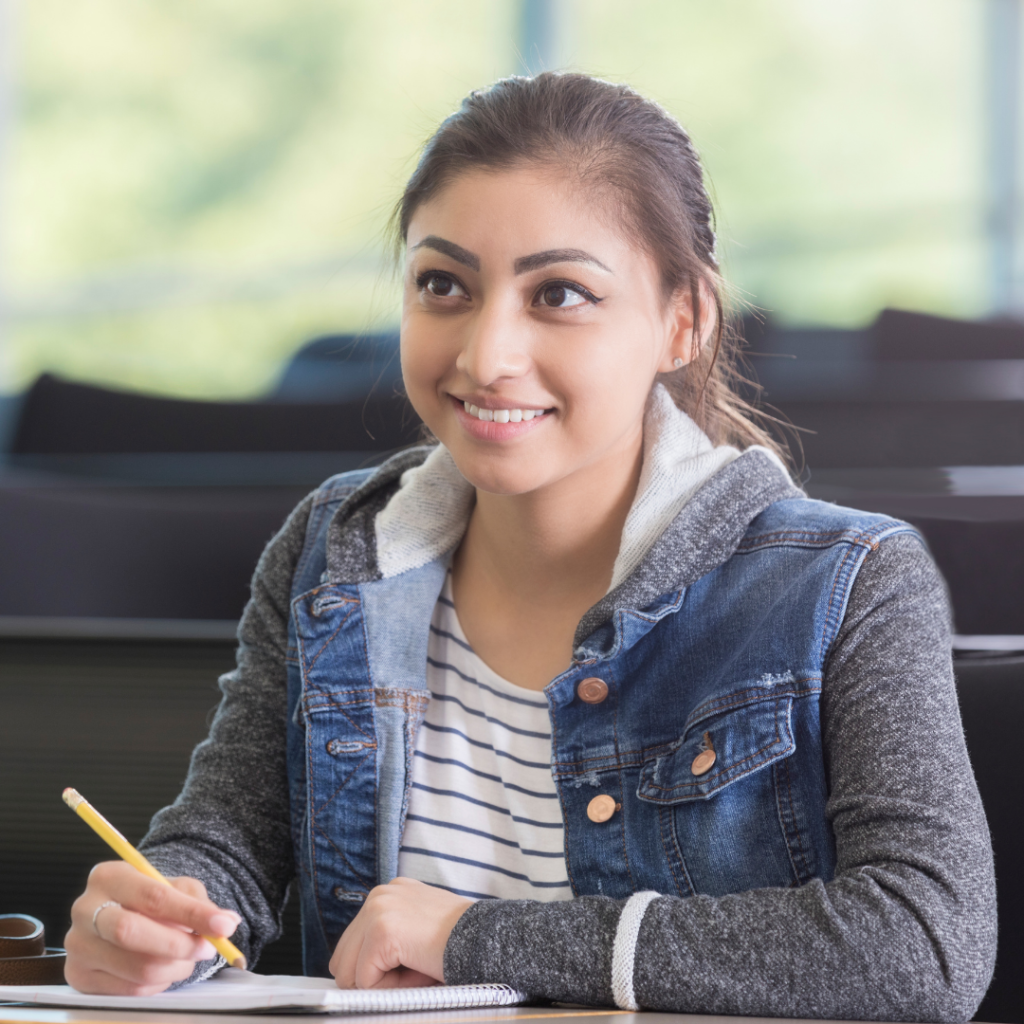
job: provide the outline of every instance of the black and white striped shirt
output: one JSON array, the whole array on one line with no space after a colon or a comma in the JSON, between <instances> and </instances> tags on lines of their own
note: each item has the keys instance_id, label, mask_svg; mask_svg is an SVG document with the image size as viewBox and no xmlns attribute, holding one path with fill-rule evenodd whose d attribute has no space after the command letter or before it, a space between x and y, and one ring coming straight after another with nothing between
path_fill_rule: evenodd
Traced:
<instances>
[{"instance_id":1,"label":"black and white striped shirt","mask_svg":"<svg viewBox=\"0 0 1024 1024\"><path fill-rule=\"evenodd\" d=\"M449 576L435 609L430 628L426 680L432 698L414 752L411 795L399 858L399 873L474 898L559 900L572 897L565 866L562 815L551 771L551 734L547 700L541 693L516 686L497 675L473 652L461 630L452 600Z\"/></svg>"}]
</instances>

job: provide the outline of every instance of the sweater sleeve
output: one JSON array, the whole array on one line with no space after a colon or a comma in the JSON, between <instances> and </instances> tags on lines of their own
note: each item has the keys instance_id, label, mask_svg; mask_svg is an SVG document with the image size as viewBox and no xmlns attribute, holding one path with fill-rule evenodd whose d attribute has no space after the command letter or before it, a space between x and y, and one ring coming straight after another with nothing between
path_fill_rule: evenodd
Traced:
<instances>
[{"instance_id":1,"label":"sweater sleeve","mask_svg":"<svg viewBox=\"0 0 1024 1024\"><path fill-rule=\"evenodd\" d=\"M310 495L296 508L260 557L251 585L251 596L240 621L236 668L218 680L223 695L207 739L194 750L184 789L172 805L158 812L140 846L150 861L167 876L191 876L203 882L212 901L241 914L242 922L232 939L253 966L264 946L281 935L281 916L288 885L294 873L286 763L286 722L287 690L285 661L291 580L302 549L314 495ZM219 960L199 963L190 981L205 977L224 964Z\"/></svg>"},{"instance_id":2,"label":"sweater sleeve","mask_svg":"<svg viewBox=\"0 0 1024 1024\"><path fill-rule=\"evenodd\" d=\"M635 1001L646 1010L755 1016L924 1021L966 1021L974 1014L992 976L996 939L994 875L989 834L963 737L952 670L949 610L945 584L920 540L910 533L890 537L869 554L854 584L843 625L830 654L822 691L822 731L830 789L826 812L835 834L838 858L835 878L790 889L760 889L719 897L659 897L647 905L631 955ZM617 926L625 902L585 896L566 903L480 901L462 915L444 953L448 983L502 981L542 998L613 1004L612 965L620 966L624 930Z\"/></svg>"}]
</instances>

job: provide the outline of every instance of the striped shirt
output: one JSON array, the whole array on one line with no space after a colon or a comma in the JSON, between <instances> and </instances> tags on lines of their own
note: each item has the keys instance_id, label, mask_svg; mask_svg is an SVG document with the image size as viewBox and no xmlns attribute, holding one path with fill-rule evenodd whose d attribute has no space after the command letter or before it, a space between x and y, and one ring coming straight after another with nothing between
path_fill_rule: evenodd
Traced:
<instances>
[{"instance_id":1,"label":"striped shirt","mask_svg":"<svg viewBox=\"0 0 1024 1024\"><path fill-rule=\"evenodd\" d=\"M399 873L471 898L559 900L572 898L564 857L563 821L551 770L551 732L547 701L542 694L516 686L497 675L474 653L462 632L454 606L449 575L431 620L426 678L431 700L414 751L408 813L399 856Z\"/></svg>"}]
</instances>

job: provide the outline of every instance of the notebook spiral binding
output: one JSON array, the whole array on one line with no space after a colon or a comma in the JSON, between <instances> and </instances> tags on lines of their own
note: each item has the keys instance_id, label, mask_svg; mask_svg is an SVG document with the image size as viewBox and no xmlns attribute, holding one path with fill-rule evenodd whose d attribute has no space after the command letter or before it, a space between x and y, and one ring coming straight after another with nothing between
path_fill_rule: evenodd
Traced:
<instances>
[{"instance_id":1,"label":"notebook spiral binding","mask_svg":"<svg viewBox=\"0 0 1024 1024\"><path fill-rule=\"evenodd\" d=\"M391 1012L480 1007L508 1006L526 1002L529 996L507 985L499 984L475 984L475 985L380 989L376 990L347 990L338 993L337 1006L332 1006L333 1000L325 1001L332 1010L341 1009L347 1013L361 1013L385 1011Z\"/></svg>"}]
</instances>

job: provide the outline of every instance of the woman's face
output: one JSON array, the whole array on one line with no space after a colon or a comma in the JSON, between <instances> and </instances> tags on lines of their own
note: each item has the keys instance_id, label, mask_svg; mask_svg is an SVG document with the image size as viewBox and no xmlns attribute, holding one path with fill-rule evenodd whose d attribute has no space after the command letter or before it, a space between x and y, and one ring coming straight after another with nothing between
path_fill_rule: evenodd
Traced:
<instances>
[{"instance_id":1,"label":"woman's face","mask_svg":"<svg viewBox=\"0 0 1024 1024\"><path fill-rule=\"evenodd\" d=\"M413 214L408 233L401 338L402 373L411 403L435 436L450 450L462 474L479 489L498 494L525 494L565 480L582 471L608 469L621 460L632 466L641 451L643 410L656 374L671 370L674 357L689 358L689 303L664 301L657 266L625 234L610 203L599 201L571 179L550 168L528 165L504 171L474 170L461 175Z\"/></svg>"}]
</instances>

